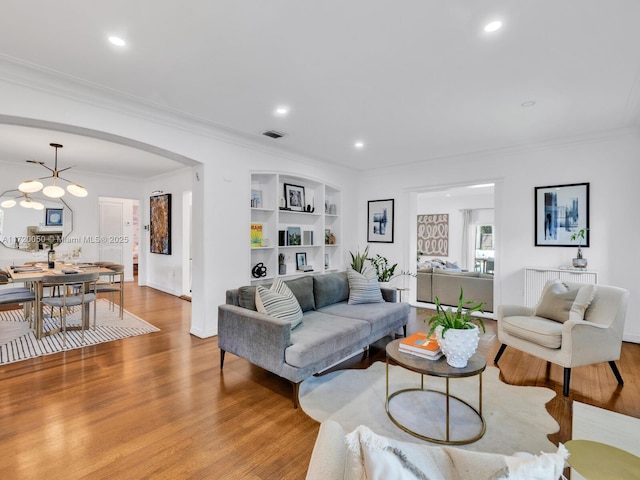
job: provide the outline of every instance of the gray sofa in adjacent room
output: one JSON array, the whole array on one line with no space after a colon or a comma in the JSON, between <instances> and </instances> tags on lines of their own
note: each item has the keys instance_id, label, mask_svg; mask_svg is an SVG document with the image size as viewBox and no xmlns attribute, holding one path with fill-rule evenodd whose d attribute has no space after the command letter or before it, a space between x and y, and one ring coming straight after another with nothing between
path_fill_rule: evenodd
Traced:
<instances>
[{"instance_id":1,"label":"gray sofa in adjacent room","mask_svg":"<svg viewBox=\"0 0 640 480\"><path fill-rule=\"evenodd\" d=\"M464 293L464 299L476 302L483 302L483 311L488 312L494 312L493 297L493 275L484 273L451 271L429 267L417 270L417 301L430 303L434 303L436 296L444 306L457 306L461 287Z\"/></svg>"},{"instance_id":2,"label":"gray sofa in adjacent room","mask_svg":"<svg viewBox=\"0 0 640 480\"><path fill-rule=\"evenodd\" d=\"M229 352L292 382L295 408L298 404L299 384L305 379L368 347L372 343L388 335L394 335L402 326L406 330L410 305L396 302L397 290L382 288L383 303L349 304L349 284L346 272L324 274L308 275L285 282L297 299L303 312L303 319L301 324L292 329L289 323L273 316L258 312L255 303L256 286L247 286L226 291L226 303L218 307L218 343L221 354L220 361L222 370L225 352Z\"/></svg>"}]
</instances>

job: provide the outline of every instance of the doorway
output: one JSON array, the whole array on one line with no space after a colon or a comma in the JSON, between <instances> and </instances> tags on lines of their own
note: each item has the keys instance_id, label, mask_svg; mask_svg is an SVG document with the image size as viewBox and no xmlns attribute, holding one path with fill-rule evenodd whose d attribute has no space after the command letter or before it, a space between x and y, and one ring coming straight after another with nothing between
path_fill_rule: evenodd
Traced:
<instances>
[{"instance_id":1,"label":"doorway","mask_svg":"<svg viewBox=\"0 0 640 480\"><path fill-rule=\"evenodd\" d=\"M138 245L135 240L140 232L137 232L138 224L137 214L139 206L139 200L109 197L99 197L99 230L100 242L98 246L98 257L100 261L108 261L124 265L124 273L125 281L134 281L134 263L139 262L138 251Z\"/></svg>"}]
</instances>

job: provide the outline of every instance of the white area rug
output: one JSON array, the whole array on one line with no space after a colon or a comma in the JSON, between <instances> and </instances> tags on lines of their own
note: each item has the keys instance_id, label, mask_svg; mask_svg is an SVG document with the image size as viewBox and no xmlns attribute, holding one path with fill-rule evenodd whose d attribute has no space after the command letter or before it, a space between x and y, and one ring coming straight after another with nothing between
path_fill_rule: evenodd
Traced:
<instances>
[{"instance_id":1,"label":"white area rug","mask_svg":"<svg viewBox=\"0 0 640 480\"><path fill-rule=\"evenodd\" d=\"M35 357L64 351L63 344L63 333L58 333L37 340L28 322L23 319L23 310L0 311L0 365ZM66 348L68 350L148 333L160 331L159 329L125 310L123 314L123 319L119 319L119 310L117 304L114 312L110 308L110 302L106 299L99 299L97 305L97 329L93 331L93 305L91 305L91 328L84 331L84 344L81 340L81 331L67 331ZM44 326L46 332L59 326L59 319L53 320L45 315ZM67 316L67 325L80 325L80 315L77 311Z\"/></svg>"},{"instance_id":2,"label":"white area rug","mask_svg":"<svg viewBox=\"0 0 640 480\"><path fill-rule=\"evenodd\" d=\"M536 454L542 452L555 452L558 448L547 439L547 435L559 431L559 425L546 411L545 406L556 394L550 389L539 387L527 387L506 385L498 379L499 369L489 365L483 375L483 414L487 426L485 435L475 443L459 446L468 450L507 454L523 451ZM300 387L300 406L309 416L320 422L330 419L339 422L346 431L351 431L360 425L365 425L375 432L398 440L420 443L427 443L403 431L390 420L385 410L385 362L376 362L365 370L344 370L305 380ZM427 436L436 437L444 436L444 396L435 394L411 393L398 396L391 400L391 410L397 419L403 415L403 423L410 424ZM459 405L452 405L452 437L479 431L480 423L476 415ZM478 377L450 379L451 393L463 399L477 409L478 403ZM390 392L405 388L420 388L420 375L397 366L390 366ZM445 379L425 376L425 388L444 391Z\"/></svg>"}]
</instances>

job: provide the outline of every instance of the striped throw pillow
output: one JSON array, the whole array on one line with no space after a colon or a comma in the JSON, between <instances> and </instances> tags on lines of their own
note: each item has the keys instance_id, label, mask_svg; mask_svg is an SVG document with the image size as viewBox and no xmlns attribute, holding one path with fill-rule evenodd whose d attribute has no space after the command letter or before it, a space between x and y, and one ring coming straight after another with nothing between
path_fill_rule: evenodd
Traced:
<instances>
[{"instance_id":1,"label":"striped throw pillow","mask_svg":"<svg viewBox=\"0 0 640 480\"><path fill-rule=\"evenodd\" d=\"M370 269L365 269L362 274L352 269L348 269L347 274L349 285L349 295L348 304L382 303L384 301L378 281L376 272Z\"/></svg>"},{"instance_id":2,"label":"striped throw pillow","mask_svg":"<svg viewBox=\"0 0 640 480\"><path fill-rule=\"evenodd\" d=\"M293 293L283 281L278 278L269 289L259 285L256 289L256 295L255 300L257 311L263 313L285 320L291 323L291 328L293 329L302 322L303 314L299 303Z\"/></svg>"}]
</instances>

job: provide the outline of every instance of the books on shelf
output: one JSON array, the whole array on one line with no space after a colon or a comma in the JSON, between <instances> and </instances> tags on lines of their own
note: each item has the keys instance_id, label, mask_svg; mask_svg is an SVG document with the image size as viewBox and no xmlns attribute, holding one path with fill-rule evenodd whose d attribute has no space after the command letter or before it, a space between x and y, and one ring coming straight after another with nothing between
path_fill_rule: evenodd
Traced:
<instances>
[{"instance_id":1,"label":"books on shelf","mask_svg":"<svg viewBox=\"0 0 640 480\"><path fill-rule=\"evenodd\" d=\"M403 339L400 340L399 349L402 352L411 354L433 360L439 359L442 355L438 342L435 335L429 336L424 332L417 332Z\"/></svg>"}]
</instances>

